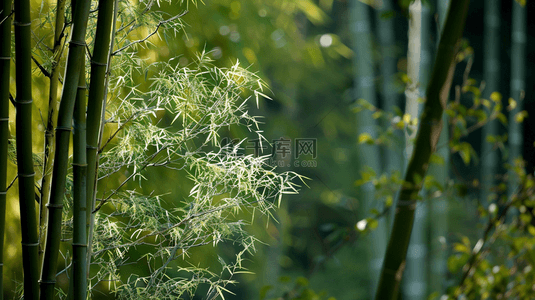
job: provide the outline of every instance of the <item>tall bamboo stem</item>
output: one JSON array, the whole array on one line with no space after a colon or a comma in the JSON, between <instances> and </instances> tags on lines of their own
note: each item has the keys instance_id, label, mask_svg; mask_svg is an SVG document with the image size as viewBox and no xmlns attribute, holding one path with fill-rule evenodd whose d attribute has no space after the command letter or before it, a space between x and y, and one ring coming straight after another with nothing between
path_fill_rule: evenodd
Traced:
<instances>
[{"instance_id":1,"label":"tall bamboo stem","mask_svg":"<svg viewBox=\"0 0 535 300\"><path fill-rule=\"evenodd\" d=\"M44 252L44 234L46 230L46 224L47 220L45 208L49 201L52 175L53 157L55 152L54 141L54 129L56 125L58 105L58 89L60 68L59 67L64 47L62 43L65 20L65 4L66 0L58 0L56 6L56 16L54 32L53 49L53 54L54 60L50 74L48 110L45 134L45 138L43 164L43 171L41 185L41 199L39 207L40 249L39 248L40 261L42 261L42 255Z\"/></svg>"},{"instance_id":2,"label":"tall bamboo stem","mask_svg":"<svg viewBox=\"0 0 535 300\"><path fill-rule=\"evenodd\" d=\"M429 34L430 20L429 7L417 0L409 6L410 21L409 19L409 44L408 65L409 77L413 83L411 84L413 91L407 95L406 112L413 118L419 117L423 106L420 102L420 98L425 94L425 88L429 80L431 64L431 55L429 47ZM416 300L425 298L427 290L427 274L426 270L428 249L427 248L427 222L428 206L426 202L422 202L417 207L415 212L414 229L411 235L407 256L407 269L406 278L404 282L404 294L407 298ZM406 165L408 163L413 151L413 139L416 133L416 126L414 126L413 131L407 140Z\"/></svg>"},{"instance_id":3,"label":"tall bamboo stem","mask_svg":"<svg viewBox=\"0 0 535 300\"><path fill-rule=\"evenodd\" d=\"M512 1L513 10L512 11L512 20L513 20L511 37L512 41L511 66L511 88L510 95L516 102L516 107L509 112L509 131L508 135L509 147L509 165L514 166L514 160L522 156L523 138L523 128L522 123L516 120L516 115L523 110L523 95L525 88L525 65L526 29L526 8L521 6L517 1ZM519 183L518 175L511 168L508 178L508 198L510 198L516 190Z\"/></svg>"},{"instance_id":4,"label":"tall bamboo stem","mask_svg":"<svg viewBox=\"0 0 535 300\"><path fill-rule=\"evenodd\" d=\"M88 166L87 171L87 192L86 196L87 206L87 215L86 220L88 245L87 264L87 271L90 272L91 250L94 220L92 212L95 206L95 202L97 186L98 154L99 142L101 138L107 85L106 81L109 70L111 51L113 47L113 43L114 29L112 32L112 20L116 19L117 9L117 0L101 0L99 3L99 13L97 23L97 29L95 37L95 46L93 53L91 64L91 77L87 110L87 129L86 144L87 162Z\"/></svg>"},{"instance_id":5,"label":"tall bamboo stem","mask_svg":"<svg viewBox=\"0 0 535 300\"><path fill-rule=\"evenodd\" d=\"M382 107L386 112L394 113L394 107L399 106L399 97L395 85L397 69L397 60L395 48L395 40L394 23L393 18L382 19L381 16L385 13L391 12L393 9L392 1L382 1L381 7L377 11L377 37L379 41L382 57L380 66L382 81L381 89L382 101ZM384 150L384 156L382 160L384 164L383 170L388 173L402 170L402 159L397 150L389 147ZM386 120L383 126L387 129L391 124L391 120Z\"/></svg>"},{"instance_id":6,"label":"tall bamboo stem","mask_svg":"<svg viewBox=\"0 0 535 300\"><path fill-rule=\"evenodd\" d=\"M66 70L59 110L56 131L56 150L54 162L50 201L48 205L49 213L44 257L40 285L41 299L53 299L56 279L57 258L58 258L61 233L62 205L66 180L70 134L74 107L78 86L79 76L85 52L85 37L87 26L88 16L90 5L90 1L86 0L77 0L73 16L73 25L67 60Z\"/></svg>"},{"instance_id":7,"label":"tall bamboo stem","mask_svg":"<svg viewBox=\"0 0 535 300\"><path fill-rule=\"evenodd\" d=\"M11 16L12 0L0 0L0 20L4 20L0 25L0 41L2 41L0 48L0 300L3 300L3 264L5 220L7 193L7 173L8 151L9 127L9 88L10 74L11 52L11 30L12 20Z\"/></svg>"},{"instance_id":8,"label":"tall bamboo stem","mask_svg":"<svg viewBox=\"0 0 535 300\"><path fill-rule=\"evenodd\" d=\"M443 240L446 236L448 225L448 205L446 195L442 195L430 201L430 230L432 239L430 243L430 262L429 291L442 291L445 283L447 253L442 243ZM439 139L438 144L437 153L444 161L444 165L431 165L428 172L433 176L438 183L445 187L448 179L449 163L449 144L448 120L447 116L444 112L442 119L444 124ZM438 18L439 36L443 27L450 0L439 0L437 4L437 10Z\"/></svg>"},{"instance_id":9,"label":"tall bamboo stem","mask_svg":"<svg viewBox=\"0 0 535 300\"><path fill-rule=\"evenodd\" d=\"M73 283L71 286L73 290L69 290L69 295L71 299L86 299L87 293L87 270L86 265L87 243L86 222L87 200L86 202L87 179L86 174L87 169L86 152L86 118L85 114L86 104L86 87L85 68L83 68L80 74L77 97L74 114L73 151L73 178L74 182L73 195L73 241L72 245L73 251L73 262L72 275L71 279ZM85 59L83 64L85 67Z\"/></svg>"},{"instance_id":10,"label":"tall bamboo stem","mask_svg":"<svg viewBox=\"0 0 535 300\"><path fill-rule=\"evenodd\" d=\"M355 98L361 98L367 101L372 105L377 106L374 79L374 72L371 37L371 24L369 16L369 7L365 4L359 1L350 1L350 11L351 33L355 55L355 59L353 59L354 69L354 84ZM369 266L372 277L372 289L369 290L371 295L377 283L375 279L379 273L386 244L387 232L386 220L380 218L377 228L370 234L369 239L370 246L369 250ZM358 156L359 165L357 169L359 172L371 167L375 172L380 172L380 168L378 151L378 147L374 145L360 144L358 150ZM377 138L377 132L376 123L371 111L363 110L357 114L357 129L358 135L367 134L374 138ZM374 188L371 182L363 185L359 188L358 194L358 198L363 207L366 217L373 206L375 198Z\"/></svg>"},{"instance_id":11,"label":"tall bamboo stem","mask_svg":"<svg viewBox=\"0 0 535 300\"><path fill-rule=\"evenodd\" d=\"M484 64L483 70L484 74L485 88L483 92L483 97L489 99L492 92L497 91L499 87L500 77L500 67L499 54L501 45L499 36L500 26L500 0L489 0L484 2L484 48L485 50L483 54ZM494 135L498 134L498 120L490 120L483 128L482 132L481 169L480 179L481 183L480 200L483 205L488 205L490 200L491 190L494 185L496 173L498 171L499 157L498 149L494 149L494 145L490 143L486 140L489 135ZM487 113L490 115L491 111L487 109Z\"/></svg>"},{"instance_id":12,"label":"tall bamboo stem","mask_svg":"<svg viewBox=\"0 0 535 300\"><path fill-rule=\"evenodd\" d=\"M24 277L24 299L38 299L38 245L37 222L35 199L33 159L32 144L32 103L31 62L31 31L30 0L15 1L15 24L16 80L16 123L17 157L20 212Z\"/></svg>"}]
</instances>

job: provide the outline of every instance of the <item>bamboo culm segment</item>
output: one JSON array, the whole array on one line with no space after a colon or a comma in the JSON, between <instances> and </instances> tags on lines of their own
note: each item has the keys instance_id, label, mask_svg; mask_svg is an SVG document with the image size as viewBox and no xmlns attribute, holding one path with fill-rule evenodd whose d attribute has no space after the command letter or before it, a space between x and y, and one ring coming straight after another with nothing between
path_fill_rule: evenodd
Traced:
<instances>
[{"instance_id":1,"label":"bamboo culm segment","mask_svg":"<svg viewBox=\"0 0 535 300\"><path fill-rule=\"evenodd\" d=\"M73 195L73 241L72 245L73 251L73 264L71 280L74 282L70 285L73 290L69 290L69 299L86 299L87 291L87 270L86 265L87 245L86 222L86 172L87 168L86 159L86 119L85 115L86 103L85 69L82 68L79 79L79 83L76 102L74 110L73 155L73 178L74 182ZM86 65L84 61L81 65Z\"/></svg>"},{"instance_id":2,"label":"bamboo culm segment","mask_svg":"<svg viewBox=\"0 0 535 300\"><path fill-rule=\"evenodd\" d=\"M9 88L10 74L11 52L11 25L12 20L10 13L12 4L12 0L0 0L0 20L6 20L0 26L0 40L3 41L0 47L0 278L3 278L3 258L5 221L7 185L7 163L8 159L9 119ZM3 300L3 281L0 279L0 300Z\"/></svg>"},{"instance_id":3,"label":"bamboo culm segment","mask_svg":"<svg viewBox=\"0 0 535 300\"><path fill-rule=\"evenodd\" d=\"M15 1L15 26L16 80L16 126L18 182L22 241L22 246L24 281L24 298L28 300L38 299L38 246L37 223L35 201L34 178L32 143L32 114L31 71L31 31L30 0L25 0Z\"/></svg>"},{"instance_id":4,"label":"bamboo culm segment","mask_svg":"<svg viewBox=\"0 0 535 300\"><path fill-rule=\"evenodd\" d=\"M86 138L87 142L87 193L86 197L87 205L86 228L88 237L92 236L90 231L91 225L91 213L94 206L94 201L97 181L96 179L98 164L98 148L103 104L105 97L105 86L106 72L110 50L111 32L114 7L114 0L101 0L99 3L99 13L97 21L97 26L95 38L95 44L91 64L91 75L87 108L87 134ZM90 247L88 249L87 262L89 265L90 259ZM92 242L88 240L89 246Z\"/></svg>"},{"instance_id":5,"label":"bamboo culm segment","mask_svg":"<svg viewBox=\"0 0 535 300\"><path fill-rule=\"evenodd\" d=\"M59 82L59 78L60 68L58 68L64 47L62 42L63 38L63 33L65 22L65 4L66 0L58 0L56 6L56 18L55 23L53 47L52 48L54 60L50 74L48 110L45 133L44 153L43 160L43 171L41 185L41 199L39 207L39 224L40 228L44 228L47 220L46 215L45 205L49 203L52 174L53 158L55 152L54 137L54 129L56 125L58 105L58 95L57 91ZM39 253L41 261L44 250L44 243L45 239L41 237ZM39 236L44 237L44 230Z\"/></svg>"},{"instance_id":6,"label":"bamboo culm segment","mask_svg":"<svg viewBox=\"0 0 535 300\"><path fill-rule=\"evenodd\" d=\"M56 151L54 157L54 161L52 181L50 201L47 205L49 211L43 265L41 276L40 289L41 299L53 299L56 279L57 258L58 258L61 233L62 205L66 180L68 160L68 156L71 125L80 71L85 53L85 39L90 1L86 0L77 0L73 18L73 25L71 38L69 44L69 50L67 61L66 70L59 110L56 131Z\"/></svg>"},{"instance_id":7,"label":"bamboo culm segment","mask_svg":"<svg viewBox=\"0 0 535 300\"><path fill-rule=\"evenodd\" d=\"M407 250L411 234L418 194L421 189L421 180L425 175L428 167L431 154L435 151L442 127L442 114L446 105L454 69L455 68L454 59L461 38L468 9L469 0L452 0L449 9L444 29L442 33L434 66L430 81L426 91L426 100L416 139L414 150L407 169L404 180L407 184L402 185L397 204L394 222L387 249L375 299L382 300L397 299L406 259Z\"/></svg>"}]
</instances>

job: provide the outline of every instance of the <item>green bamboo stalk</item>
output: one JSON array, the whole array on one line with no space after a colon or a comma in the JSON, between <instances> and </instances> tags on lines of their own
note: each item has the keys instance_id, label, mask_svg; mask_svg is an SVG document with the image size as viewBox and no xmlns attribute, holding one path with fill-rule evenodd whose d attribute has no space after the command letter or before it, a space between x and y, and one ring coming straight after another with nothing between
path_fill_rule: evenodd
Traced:
<instances>
[{"instance_id":1,"label":"green bamboo stalk","mask_svg":"<svg viewBox=\"0 0 535 300\"><path fill-rule=\"evenodd\" d=\"M426 91L426 101L420 122L414 150L405 175L405 183L401 188L396 206L396 213L393 226L385 256L384 262L375 299L380 300L397 299L399 288L406 262L405 261L414 219L414 214L417 202L418 194L422 186L422 180L427 170L430 157L436 148L442 127L442 116L455 67L454 58L461 38L468 9L469 0L452 0L443 33L440 42L431 78Z\"/></svg>"},{"instance_id":2,"label":"green bamboo stalk","mask_svg":"<svg viewBox=\"0 0 535 300\"><path fill-rule=\"evenodd\" d=\"M514 160L522 157L523 137L523 128L522 123L516 121L516 115L523 110L523 95L525 87L525 65L526 29L526 8L521 6L518 2L512 1L513 10L512 11L512 32L511 37L512 41L511 66L511 88L510 95L516 102L516 107L509 112L509 130L508 134L509 148L509 165L514 166ZM518 187L519 181L518 175L513 170L509 170L508 183L508 198L510 198Z\"/></svg>"},{"instance_id":3,"label":"green bamboo stalk","mask_svg":"<svg viewBox=\"0 0 535 300\"><path fill-rule=\"evenodd\" d=\"M0 21L4 20L0 25L0 115L0 300L3 300L3 264L5 220L7 193L7 171L8 155L9 123L9 88L10 74L11 52L11 30L12 20L11 16L12 0L0 0Z\"/></svg>"},{"instance_id":4,"label":"green bamboo stalk","mask_svg":"<svg viewBox=\"0 0 535 300\"><path fill-rule=\"evenodd\" d=\"M409 6L410 21L409 22L409 57L408 64L413 70L409 77L414 83L414 92L408 94L412 96L407 98L407 112L413 117L419 117L423 105L418 101L425 93L425 88L429 80L431 65L431 55L429 47L429 30L431 23L429 7L417 0ZM428 211L428 207L426 202L421 202L416 209L414 221L414 229L411 235L407 256L407 271L403 289L405 296L409 299L424 299L427 291L427 276L425 268L427 264L427 228L426 223ZM407 165L412 154L413 139L416 132L407 141L406 163ZM415 48L414 53L410 53L411 48Z\"/></svg>"},{"instance_id":5,"label":"green bamboo stalk","mask_svg":"<svg viewBox=\"0 0 535 300\"><path fill-rule=\"evenodd\" d=\"M364 99L374 106L377 106L374 81L374 71L371 38L371 29L369 17L369 7L365 4L359 1L350 1L350 17L353 46L355 53L355 59L353 59L355 76L354 77L354 89L356 97ZM370 258L369 263L373 288L378 284L375 279L379 275L379 271L382 264L382 259L386 245L387 228L385 219L380 219L377 228L367 237L370 243L369 254ZM358 153L359 166L356 170L361 171L368 167L379 173L380 169L378 150L377 146L363 144L359 146ZM363 109L357 116L357 129L358 135L368 134L375 139L377 136L375 119L371 116L372 112ZM358 195L367 217L375 202L374 188L371 183L367 183L359 188Z\"/></svg>"},{"instance_id":6,"label":"green bamboo stalk","mask_svg":"<svg viewBox=\"0 0 535 300\"><path fill-rule=\"evenodd\" d=\"M447 253L441 243L440 239L446 237L448 225L448 205L446 195L442 194L441 196L430 201L430 214L429 223L432 240L430 244L430 262L429 291L442 291L445 285L446 265ZM444 159L444 165L431 165L428 172L433 176L438 183L445 187L448 179L449 161L449 147L448 143L449 139L448 124L447 114L443 113L442 121L444 125L438 141L437 154ZM449 3L449 0L438 0L437 7L439 29L443 28L444 23L446 16Z\"/></svg>"},{"instance_id":7,"label":"green bamboo stalk","mask_svg":"<svg viewBox=\"0 0 535 300\"><path fill-rule=\"evenodd\" d=\"M109 64L111 59L110 54L113 47L113 41L112 20L116 18L117 8L117 0L101 0L99 3L99 13L97 21L97 28L95 38L95 44L91 64L91 76L87 112L87 129L86 144L87 162L88 166L87 171L87 192L86 196L87 206L86 228L88 241L87 270L89 273L91 258L91 248L92 234L94 220L92 212L95 206L96 191L97 187L98 153L99 143L102 129L106 90L106 81Z\"/></svg>"},{"instance_id":8,"label":"green bamboo stalk","mask_svg":"<svg viewBox=\"0 0 535 300\"><path fill-rule=\"evenodd\" d=\"M66 70L59 110L56 131L56 150L54 162L50 201L48 205L49 213L44 257L40 285L40 291L41 299L53 299L54 295L54 288L56 280L56 271L61 233L62 205L66 180L69 151L69 145L71 126L75 101L76 98L79 76L85 52L85 37L87 26L88 15L90 6L90 1L86 0L77 0L73 16L73 25L67 60Z\"/></svg>"},{"instance_id":9,"label":"green bamboo stalk","mask_svg":"<svg viewBox=\"0 0 535 300\"><path fill-rule=\"evenodd\" d=\"M35 203L34 177L32 143L32 115L31 52L31 31L30 0L15 1L15 22L16 82L16 119L17 159L20 212L22 240L22 246L24 277L24 299L37 299L38 277L38 246L37 223Z\"/></svg>"},{"instance_id":10,"label":"green bamboo stalk","mask_svg":"<svg viewBox=\"0 0 535 300\"><path fill-rule=\"evenodd\" d=\"M73 198L73 264L71 280L72 280L71 288L69 291L69 298L85 300L87 296L87 270L86 266L87 244L86 221L87 202L86 200L87 180L86 173L87 169L86 152L86 119L85 115L86 103L86 89L85 67L80 72L78 90L74 114L73 149ZM85 65L85 58L82 64Z\"/></svg>"},{"instance_id":11,"label":"green bamboo stalk","mask_svg":"<svg viewBox=\"0 0 535 300\"><path fill-rule=\"evenodd\" d=\"M47 121L46 123L43 165L43 171L41 185L41 199L39 207L39 226L40 230L39 234L40 245L39 249L40 261L42 261L42 255L44 252L44 236L47 219L45 207L49 202L52 174L53 159L55 151L54 142L54 129L56 125L58 105L58 92L59 76L60 70L59 65L64 48L62 44L63 36L63 32L65 21L65 0L58 0L56 6L56 16L54 32L53 51L54 61L50 73L49 95Z\"/></svg>"},{"instance_id":12,"label":"green bamboo stalk","mask_svg":"<svg viewBox=\"0 0 535 300\"><path fill-rule=\"evenodd\" d=\"M489 99L492 92L499 90L500 69L499 60L499 53L501 45L499 36L500 26L500 0L489 0L484 2L484 40L483 47L485 50L483 55L484 63L483 71L484 75L485 87L483 93L483 98ZM495 182L495 176L498 170L499 158L499 154L497 150L493 149L494 145L486 141L487 136L498 134L498 120L490 120L483 128L482 133L481 168L480 179L481 183L480 200L483 205L488 205L490 200L491 190ZM487 108L487 115L491 113Z\"/></svg>"},{"instance_id":13,"label":"green bamboo stalk","mask_svg":"<svg viewBox=\"0 0 535 300\"><path fill-rule=\"evenodd\" d=\"M386 112L394 113L394 107L399 106L399 97L395 85L397 69L397 60L395 48L395 41L394 22L393 18L382 19L383 14L387 13L393 10L393 6L391 1L382 1L382 5L376 10L378 22L377 25L377 37L379 41L382 58L380 66L382 81L381 89L382 101L382 107ZM385 148L383 161L384 163L383 169L388 173L402 170L402 158L395 149L389 148ZM386 129L391 126L391 120L386 120L383 125Z\"/></svg>"}]
</instances>

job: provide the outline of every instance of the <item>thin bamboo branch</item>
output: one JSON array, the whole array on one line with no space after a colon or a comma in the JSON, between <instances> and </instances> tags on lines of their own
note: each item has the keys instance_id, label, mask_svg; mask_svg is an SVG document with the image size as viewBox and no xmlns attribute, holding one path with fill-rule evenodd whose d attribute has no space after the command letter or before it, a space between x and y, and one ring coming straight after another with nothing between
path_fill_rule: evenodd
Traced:
<instances>
[{"instance_id":1,"label":"thin bamboo branch","mask_svg":"<svg viewBox=\"0 0 535 300\"><path fill-rule=\"evenodd\" d=\"M155 29L153 31L143 38L132 42L124 46L113 52L112 51L112 56L116 55L122 51L136 44L142 43L149 39L152 36L158 32L159 28L163 25L171 22L182 17L183 16L189 12L187 10L182 13L178 15L172 17L166 20L160 21L157 25Z\"/></svg>"}]
</instances>

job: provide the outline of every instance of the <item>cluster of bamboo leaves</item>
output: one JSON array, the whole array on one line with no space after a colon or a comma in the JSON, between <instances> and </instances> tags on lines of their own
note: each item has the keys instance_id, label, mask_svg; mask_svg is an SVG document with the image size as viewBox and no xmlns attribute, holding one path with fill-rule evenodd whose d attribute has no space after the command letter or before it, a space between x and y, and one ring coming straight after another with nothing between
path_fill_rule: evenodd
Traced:
<instances>
[{"instance_id":1,"label":"cluster of bamboo leaves","mask_svg":"<svg viewBox=\"0 0 535 300\"><path fill-rule=\"evenodd\" d=\"M0 89L2 100L2 165L2 198L6 195L6 177L9 95L14 92L17 116L15 127L16 137L10 140L17 157L11 161L17 163L22 226L24 281L20 290L26 299L51 299L55 298L84 299L98 286L105 282L108 290L122 299L173 299L195 294L199 286L205 286L207 299L224 298L235 274L244 270L242 263L245 254L254 252L256 239L247 233L241 211L271 215L271 210L280 203L282 195L298 192L295 180L303 177L293 172L278 173L268 163L269 156L243 155L243 141L233 145L221 144L223 131L236 127L243 127L267 143L261 134L258 118L248 114L248 102L264 99L265 84L259 77L237 63L228 68L213 66L209 52L200 53L196 61L186 66L179 65L177 59L159 63L147 56L152 42L170 41L183 33L182 15L170 16L159 10L160 1L138 2L105 0L97 1L77 0L71 2L59 1L53 6L30 7L30 1L16 1L13 13L15 17L15 49L9 49L11 33L11 1L2 1L2 73ZM145 174L152 168L163 168L178 178L187 178L190 183L176 182L193 188L185 198L142 191L144 182L152 180ZM221 270L211 271L191 258L191 253L201 246L214 247L223 242L237 244L240 249L232 261L220 258ZM49 79L49 102L39 98L48 113L45 121L32 116L31 76ZM32 127L42 123L45 134L43 153L32 153ZM132 264L149 269L146 273L125 275L120 270ZM70 279L69 288L56 285L57 277L66 274ZM9 86L10 65L14 60L16 90ZM64 259L65 267L57 268L60 254ZM30 13L40 16L35 22L30 20ZM30 47L31 36L35 36L35 47ZM68 145L73 132L72 151Z\"/></svg>"}]
</instances>

